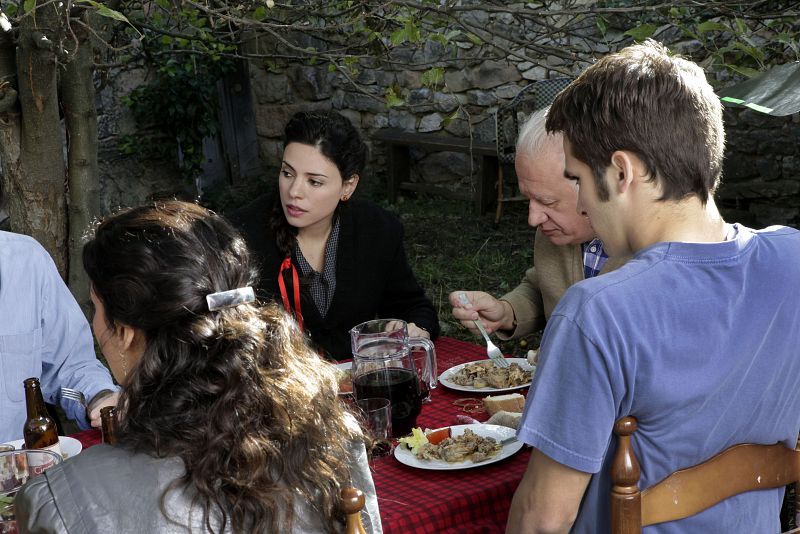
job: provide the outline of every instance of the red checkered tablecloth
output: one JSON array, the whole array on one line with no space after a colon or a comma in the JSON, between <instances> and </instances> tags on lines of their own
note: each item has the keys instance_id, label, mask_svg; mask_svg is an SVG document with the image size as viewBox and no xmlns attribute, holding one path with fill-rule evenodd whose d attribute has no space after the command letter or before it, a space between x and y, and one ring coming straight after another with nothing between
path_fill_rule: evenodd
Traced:
<instances>
[{"instance_id":1,"label":"red checkered tablecloth","mask_svg":"<svg viewBox=\"0 0 800 534\"><path fill-rule=\"evenodd\" d=\"M528 447L513 456L493 464L463 470L441 471L416 469L401 464L392 456L374 461L373 477L376 486L383 528L386 534L410 533L427 534L491 534L504 532L512 496L527 466L530 454ZM451 390L439 385L432 393L432 402L424 405L416 425L424 428L435 428L457 424L455 416L462 412L453 402L461 398L482 397ZM486 359L485 347L443 337L435 342L439 373L453 366L470 361ZM101 442L100 432L93 429L72 435L86 448ZM468 414L476 419L485 420L487 414Z\"/></svg>"},{"instance_id":2,"label":"red checkered tablecloth","mask_svg":"<svg viewBox=\"0 0 800 534\"><path fill-rule=\"evenodd\" d=\"M384 533L479 534L504 533L512 496L527 466L530 454L529 449L525 448L514 456L493 464L463 470L445 471L421 470L401 464L392 456L375 462L373 476L377 491ZM458 424L454 417L462 411L452 403L460 398L482 397L448 389L440 385L433 392L431 403L424 405L416 425L424 428L434 428ZM487 359L485 347L444 337L435 341L439 373L453 366L470 361ZM485 414L467 414L481 421L487 418Z\"/></svg>"}]
</instances>

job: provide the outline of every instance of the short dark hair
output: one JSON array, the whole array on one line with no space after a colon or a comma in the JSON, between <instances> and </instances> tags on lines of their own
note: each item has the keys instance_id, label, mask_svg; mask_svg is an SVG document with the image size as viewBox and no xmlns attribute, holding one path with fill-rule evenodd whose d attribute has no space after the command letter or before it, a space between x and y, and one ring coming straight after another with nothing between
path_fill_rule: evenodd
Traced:
<instances>
[{"instance_id":1,"label":"short dark hair","mask_svg":"<svg viewBox=\"0 0 800 534\"><path fill-rule=\"evenodd\" d=\"M662 44L648 40L605 57L588 68L556 97L551 107L546 124L548 131L562 131L571 144L573 155L592 168L600 200L608 200L608 192L603 178L613 151L626 150L635 153L645 164L652 180L656 180L662 191L660 200L679 200L695 194L704 204L711 197L720 180L724 147L724 132L721 104L699 65L670 53Z\"/></svg>"}]
</instances>

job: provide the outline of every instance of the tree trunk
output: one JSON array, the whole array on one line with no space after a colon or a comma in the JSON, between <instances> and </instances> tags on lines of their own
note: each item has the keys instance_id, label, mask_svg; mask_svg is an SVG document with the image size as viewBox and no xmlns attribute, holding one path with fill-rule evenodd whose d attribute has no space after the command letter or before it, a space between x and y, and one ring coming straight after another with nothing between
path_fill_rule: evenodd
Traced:
<instances>
[{"instance_id":1,"label":"tree trunk","mask_svg":"<svg viewBox=\"0 0 800 534\"><path fill-rule=\"evenodd\" d=\"M99 213L99 187L97 145L97 116L93 78L93 49L88 33L83 28L75 27L79 47L76 54L68 64L61 77L61 92L67 136L68 154L68 215L69 288L87 313L89 309L89 282L81 262L84 236L92 221Z\"/></svg>"},{"instance_id":2,"label":"tree trunk","mask_svg":"<svg viewBox=\"0 0 800 534\"><path fill-rule=\"evenodd\" d=\"M9 211L11 218L11 228L16 232L30 235L39 241L52 256L61 274L65 277L67 269L66 236L65 168L63 154L63 137L58 108L56 48L60 46L59 27L62 22L62 8L53 2L43 6L38 6L34 16L25 17L21 20L17 56L20 105L22 110L21 120L19 172L9 175ZM45 2L37 0L37 5Z\"/></svg>"},{"instance_id":3,"label":"tree trunk","mask_svg":"<svg viewBox=\"0 0 800 534\"><path fill-rule=\"evenodd\" d=\"M11 184L20 180L20 120L16 75L16 47L13 41L11 33L0 31L0 164L2 164L2 176L3 182L0 186L0 205L13 203Z\"/></svg>"}]
</instances>

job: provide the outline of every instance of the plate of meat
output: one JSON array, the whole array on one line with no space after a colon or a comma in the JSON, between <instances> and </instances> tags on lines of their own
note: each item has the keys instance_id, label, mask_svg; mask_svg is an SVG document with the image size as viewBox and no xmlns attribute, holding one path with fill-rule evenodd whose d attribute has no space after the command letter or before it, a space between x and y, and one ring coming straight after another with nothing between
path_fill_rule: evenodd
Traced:
<instances>
[{"instance_id":1,"label":"plate of meat","mask_svg":"<svg viewBox=\"0 0 800 534\"><path fill-rule=\"evenodd\" d=\"M425 443L413 451L404 445L398 445L394 450L394 456L401 463L416 468L434 470L457 470L478 467L491 464L512 456L522 448L523 443L514 438L516 430L503 426L484 424L467 424L450 426L450 437L435 444Z\"/></svg>"},{"instance_id":2,"label":"plate of meat","mask_svg":"<svg viewBox=\"0 0 800 534\"><path fill-rule=\"evenodd\" d=\"M446 370L439 377L440 383L450 389L473 393L491 393L506 392L526 388L531 384L535 367L529 364L527 358L506 358L510 365L506 368L496 367L491 359L457 365Z\"/></svg>"}]
</instances>

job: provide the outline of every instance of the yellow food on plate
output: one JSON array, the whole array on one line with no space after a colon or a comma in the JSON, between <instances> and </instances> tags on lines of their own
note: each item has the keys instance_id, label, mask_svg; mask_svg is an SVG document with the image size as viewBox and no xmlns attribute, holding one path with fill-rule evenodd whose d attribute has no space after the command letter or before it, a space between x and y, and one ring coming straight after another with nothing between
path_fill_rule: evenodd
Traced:
<instances>
[{"instance_id":1,"label":"yellow food on plate","mask_svg":"<svg viewBox=\"0 0 800 534\"><path fill-rule=\"evenodd\" d=\"M409 436L399 438L399 443L410 449L412 453L416 455L416 453L422 445L427 444L428 440L421 428L416 427L412 429L412 434Z\"/></svg>"}]
</instances>

